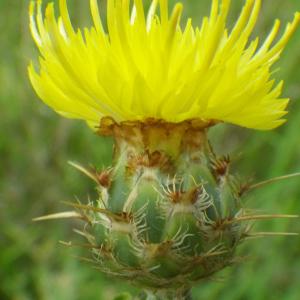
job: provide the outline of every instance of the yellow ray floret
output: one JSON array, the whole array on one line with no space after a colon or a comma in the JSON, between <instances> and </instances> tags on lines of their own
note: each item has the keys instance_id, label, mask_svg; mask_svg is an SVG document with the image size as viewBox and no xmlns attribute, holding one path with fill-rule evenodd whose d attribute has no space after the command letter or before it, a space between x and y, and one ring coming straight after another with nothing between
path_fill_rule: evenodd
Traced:
<instances>
[{"instance_id":1,"label":"yellow ray floret","mask_svg":"<svg viewBox=\"0 0 300 300\"><path fill-rule=\"evenodd\" d=\"M270 34L260 46L258 40L249 41L260 11L261 0L247 0L232 30L226 30L226 22L231 0L213 0L210 16L204 18L200 27L193 27L190 18L183 28L179 25L183 7L180 3L176 4L171 13L168 12L168 0L153 0L148 13L145 14L142 0L107 0L107 33L101 21L97 0L90 0L91 15L94 24L93 28L74 29L69 18L66 0L59 0L60 16L55 18L53 2L47 5L45 13L42 12L42 1L33 1L30 5L30 26L33 37L40 52L39 71L30 64L29 71L31 83L41 99L56 111L66 117L83 119L96 129L102 117L109 116L119 122L127 120L143 120L149 118L163 119L168 122L179 122L190 119L217 120L257 129L271 129L283 124L288 99L280 98L283 83L275 84L270 69L277 60L300 21L300 14L296 13L293 21L287 25L283 35L274 42L277 37L281 21L276 20Z\"/></svg>"}]
</instances>

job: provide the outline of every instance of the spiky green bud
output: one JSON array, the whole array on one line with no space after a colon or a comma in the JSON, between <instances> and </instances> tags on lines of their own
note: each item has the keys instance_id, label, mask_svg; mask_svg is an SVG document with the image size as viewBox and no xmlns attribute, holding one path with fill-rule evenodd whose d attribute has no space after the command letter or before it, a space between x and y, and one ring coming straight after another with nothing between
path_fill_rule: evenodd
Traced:
<instances>
[{"instance_id":1,"label":"spiky green bud","mask_svg":"<svg viewBox=\"0 0 300 300\"><path fill-rule=\"evenodd\" d=\"M138 122L117 124L110 119L102 119L100 134L113 135L115 140L113 168L89 175L98 183L99 198L86 205L75 205L87 223L84 227L84 234L88 241L95 261L100 269L105 273L126 280L150 290L186 290L203 278L207 278L216 272L233 263L236 248L247 235L248 227L243 223L237 221L245 213L241 205L239 188L229 170L230 161L228 157L217 158L210 146L207 137L207 129L211 124L194 121L173 124L149 120L143 123Z\"/></svg>"}]
</instances>

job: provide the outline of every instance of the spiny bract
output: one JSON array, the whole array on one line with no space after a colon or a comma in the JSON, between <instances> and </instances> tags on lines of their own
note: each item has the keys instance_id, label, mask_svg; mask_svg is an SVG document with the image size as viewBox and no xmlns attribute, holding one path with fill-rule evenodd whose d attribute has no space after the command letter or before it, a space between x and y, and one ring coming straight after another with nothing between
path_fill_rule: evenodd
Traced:
<instances>
[{"instance_id":1,"label":"spiny bract","mask_svg":"<svg viewBox=\"0 0 300 300\"><path fill-rule=\"evenodd\" d=\"M86 205L70 204L79 210L76 216L86 221L88 225L80 234L86 237L95 259L94 263L105 273L124 279L131 280L134 284L153 289L187 289L200 280L209 276L235 262L234 253L239 243L251 234L248 220L252 217L242 207L240 199L243 188L229 173L229 157L217 158L209 145L206 134L208 124L197 121L175 124L153 121L145 123L125 122L120 125L108 118L103 118L100 131L104 135L113 135L115 139L115 158L114 167L100 172L85 169L75 164L74 166L89 176L98 184L99 198Z\"/></svg>"},{"instance_id":2,"label":"spiny bract","mask_svg":"<svg viewBox=\"0 0 300 300\"><path fill-rule=\"evenodd\" d=\"M99 120L104 116L109 116L118 122L129 120L143 120L147 118L162 119L169 122L179 122L190 119L218 120L258 129L271 129L283 124L288 100L280 98L283 82L276 85L271 76L271 67L279 58L282 51L299 23L300 13L296 14L293 22L288 24L283 35L274 43L280 28L280 21L276 20L266 40L259 47L259 38L249 41L259 14L262 0L248 0L232 30L226 29L226 22L231 0L213 0L210 16L203 18L201 27L193 27L190 18L182 29L179 23L183 7L180 3L176 4L171 15L168 14L168 0L153 0L147 15L145 17L142 0L135 0L130 16L131 0L107 0L107 34L103 28L98 9L97 0L90 0L91 11L94 27L75 30L70 21L65 0L59 0L61 17L56 19L52 2L47 6L44 20L42 13L42 1L38 1L36 14L34 2L30 5L30 25L32 34L41 54L38 73L30 64L29 73L32 84L40 98L59 113L67 117L84 119L95 129L99 124ZM155 14L159 3L160 15Z\"/></svg>"}]
</instances>

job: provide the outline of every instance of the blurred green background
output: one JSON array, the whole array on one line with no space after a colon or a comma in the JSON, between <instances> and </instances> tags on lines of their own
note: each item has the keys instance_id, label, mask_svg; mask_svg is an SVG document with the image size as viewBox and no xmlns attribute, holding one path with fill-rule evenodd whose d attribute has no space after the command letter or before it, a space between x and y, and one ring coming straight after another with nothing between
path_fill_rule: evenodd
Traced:
<instances>
[{"instance_id":1,"label":"blurred green background","mask_svg":"<svg viewBox=\"0 0 300 300\"><path fill-rule=\"evenodd\" d=\"M110 164L112 141L96 136L81 122L62 119L38 101L28 81L26 68L31 58L36 57L37 53L28 30L28 1L16 0L0 0L0 51L1 55L0 74L0 114L1 118L0 153L0 300L12 299L17 300L33 299L50 300L110 300L121 291L130 291L134 294L136 290L125 284L103 276L88 265L78 260L76 256L84 255L82 249L66 248L58 242L77 239L72 229L76 224L71 221L59 221L32 223L31 218L68 209L60 202L78 197L83 200L94 195L93 183L66 164L68 160L99 166ZM292 98L288 124L272 132L259 132L227 125L220 126L212 130L211 137L219 153L228 153L235 159L234 168L243 178L252 177L257 181L289 173L300 171L300 30L297 31L277 66L282 68L274 75L286 81L284 93ZM193 290L195 299L218 299L222 300L247 299L269 299L300 300L300 237L273 237L252 240L244 243L238 251L241 256L246 255L247 259L207 281L200 283ZM300 178L295 178L265 187L248 196L247 205L267 213L300 214ZM299 0L265 0L256 33L265 36L275 18L290 20L296 10L300 10ZM256 230L300 232L299 220L277 220L258 223ZM90 24L87 0L68 0L74 24ZM200 23L201 17L208 12L210 0L185 0L185 16L193 15L195 25ZM237 14L244 1L234 0L232 8L232 17ZM230 26L235 22L231 19Z\"/></svg>"}]
</instances>

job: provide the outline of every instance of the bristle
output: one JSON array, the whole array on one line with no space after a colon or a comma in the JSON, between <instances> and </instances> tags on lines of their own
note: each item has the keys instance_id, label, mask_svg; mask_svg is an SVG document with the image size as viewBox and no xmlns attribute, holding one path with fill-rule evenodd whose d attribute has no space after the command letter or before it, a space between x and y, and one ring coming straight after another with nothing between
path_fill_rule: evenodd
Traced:
<instances>
[{"instance_id":1,"label":"bristle","mask_svg":"<svg viewBox=\"0 0 300 300\"><path fill-rule=\"evenodd\" d=\"M286 175L273 178L254 184L248 187L249 192L250 191L255 189L260 188L266 185L287 179L290 179L296 177L300 177L300 173L294 173L292 174Z\"/></svg>"},{"instance_id":2,"label":"bristle","mask_svg":"<svg viewBox=\"0 0 300 300\"><path fill-rule=\"evenodd\" d=\"M64 212L52 214L47 215L31 219L35 222L40 221L52 220L59 219L82 219L83 217L80 213L73 211L66 211L68 212Z\"/></svg>"}]
</instances>

